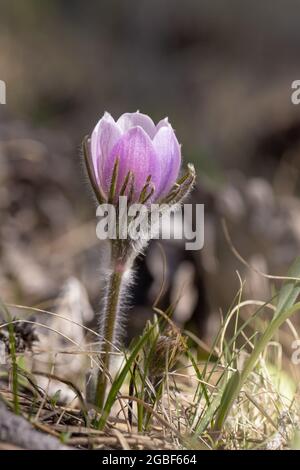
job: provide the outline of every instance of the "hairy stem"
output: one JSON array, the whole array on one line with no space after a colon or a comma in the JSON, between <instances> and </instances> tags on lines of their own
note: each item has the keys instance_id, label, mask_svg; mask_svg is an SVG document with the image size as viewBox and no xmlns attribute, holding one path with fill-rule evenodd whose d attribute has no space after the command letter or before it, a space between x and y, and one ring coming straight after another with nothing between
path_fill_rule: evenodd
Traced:
<instances>
[{"instance_id":1,"label":"hairy stem","mask_svg":"<svg viewBox=\"0 0 300 470\"><path fill-rule=\"evenodd\" d=\"M123 278L125 273L126 257L121 255L116 247L112 246L111 262L112 270L107 283L106 302L103 313L102 336L102 344L101 361L103 368L99 371L97 383L96 396L96 405L101 409L103 408L104 404L107 386L107 376L110 371L111 360L114 344L116 340L116 332L118 328L118 321L119 307L121 303Z\"/></svg>"}]
</instances>

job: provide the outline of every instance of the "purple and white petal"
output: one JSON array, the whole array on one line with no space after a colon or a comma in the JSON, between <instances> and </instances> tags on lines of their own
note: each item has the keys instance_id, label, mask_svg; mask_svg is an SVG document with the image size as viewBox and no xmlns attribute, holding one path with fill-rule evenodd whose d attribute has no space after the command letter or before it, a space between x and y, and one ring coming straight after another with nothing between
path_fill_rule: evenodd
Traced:
<instances>
[{"instance_id":1,"label":"purple and white petal","mask_svg":"<svg viewBox=\"0 0 300 470\"><path fill-rule=\"evenodd\" d=\"M99 184L99 176L100 172L105 160L108 156L110 154L111 150L116 143L118 141L122 134L121 130L114 120L110 114L106 112L102 118L98 122L92 134L91 139L91 146L92 160L96 178Z\"/></svg>"},{"instance_id":2,"label":"purple and white petal","mask_svg":"<svg viewBox=\"0 0 300 470\"><path fill-rule=\"evenodd\" d=\"M172 128L172 127L168 120L168 117L165 118L159 121L157 125L156 126L156 133L163 127L167 127Z\"/></svg>"},{"instance_id":3,"label":"purple and white petal","mask_svg":"<svg viewBox=\"0 0 300 470\"><path fill-rule=\"evenodd\" d=\"M164 196L168 193L178 178L181 162L181 149L174 132L171 127L162 126L153 140L153 145L160 163L160 168L161 174L160 183L156 193L156 198Z\"/></svg>"},{"instance_id":4,"label":"purple and white petal","mask_svg":"<svg viewBox=\"0 0 300 470\"><path fill-rule=\"evenodd\" d=\"M156 128L151 118L148 116L139 112L134 113L125 113L118 119L117 123L124 133L133 127L140 126L148 135L152 140L156 132Z\"/></svg>"},{"instance_id":5,"label":"purple and white petal","mask_svg":"<svg viewBox=\"0 0 300 470\"><path fill-rule=\"evenodd\" d=\"M135 177L134 190L134 200L136 203L149 175L152 177L152 181L157 188L160 184L160 165L151 140L144 130L138 126L131 129L119 139L111 151L109 157L105 160L102 174L101 175L101 180L105 193L109 192L114 165L117 157L120 159L118 177L116 191L119 192L127 175L128 171L132 171Z\"/></svg>"}]
</instances>

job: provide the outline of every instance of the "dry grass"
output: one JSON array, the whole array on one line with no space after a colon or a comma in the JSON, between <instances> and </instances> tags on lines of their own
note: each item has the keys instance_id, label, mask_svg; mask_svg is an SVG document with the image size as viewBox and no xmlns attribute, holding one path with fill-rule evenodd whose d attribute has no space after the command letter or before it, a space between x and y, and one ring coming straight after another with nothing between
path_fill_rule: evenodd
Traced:
<instances>
[{"instance_id":1,"label":"dry grass","mask_svg":"<svg viewBox=\"0 0 300 470\"><path fill-rule=\"evenodd\" d=\"M75 341L48 325L43 326L48 329L54 345L56 336L63 338L64 342L59 349L50 351L37 344L16 354L18 378L18 404L23 415L30 420L35 428L57 437L63 442L76 448L95 449L211 449L219 448L234 449L286 449L294 445L300 421L299 393L297 385L298 369L285 354L280 341L272 340L267 344L256 365L247 378L220 429L216 429L214 425L219 407L212 411L211 418L206 420L213 402L220 394L224 399L226 386L235 371L241 369L254 348L259 325L256 320L252 327L258 329L253 333L245 333L245 327L237 334L239 324L243 321L242 308L254 308L257 302L241 302L239 294L236 305L232 308L222 326L210 356L202 360L203 351L197 338L192 339L178 331L167 315L163 315L163 324L157 316L152 323L147 325L146 332L152 331L134 359L133 364L117 392L104 427L100 430L97 420L100 414L85 400L83 386L87 364L93 364L93 370L101 365L98 359L98 353L93 344L77 345ZM0 394L13 410L15 401L12 378L12 358L8 356L7 365L2 368ZM66 369L73 361L81 363L74 379L56 373L57 369L63 370L67 357ZM46 371L37 371L36 365L40 356L55 359ZM123 369L132 349L124 356L119 350L116 354L119 370ZM292 323L289 319L289 329L284 331L285 342L294 340ZM43 323L44 311L40 311L41 320L31 322L39 332ZM227 329L234 322L233 342L229 345ZM58 391L63 389L65 397L61 397ZM273 309L270 303L262 306Z\"/></svg>"}]
</instances>

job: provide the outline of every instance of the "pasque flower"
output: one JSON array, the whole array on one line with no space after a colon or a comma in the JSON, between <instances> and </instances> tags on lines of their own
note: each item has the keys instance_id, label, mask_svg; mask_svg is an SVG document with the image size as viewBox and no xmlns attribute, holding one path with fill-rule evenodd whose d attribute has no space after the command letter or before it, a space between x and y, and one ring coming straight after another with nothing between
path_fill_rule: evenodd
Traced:
<instances>
[{"instance_id":1,"label":"pasque flower","mask_svg":"<svg viewBox=\"0 0 300 470\"><path fill-rule=\"evenodd\" d=\"M161 201L170 191L178 178L181 164L181 149L173 129L167 118L163 119L156 126L149 116L138 112L134 113L125 113L116 122L107 111L96 125L88 143L91 161L90 168L91 176L94 181L94 188L98 193L101 199L105 201L109 200L109 196L115 167L118 165L118 169L115 184L115 200L120 193L129 194L131 189L131 202L143 202L143 198L153 202Z\"/></svg>"},{"instance_id":2,"label":"pasque flower","mask_svg":"<svg viewBox=\"0 0 300 470\"><path fill-rule=\"evenodd\" d=\"M85 138L83 144L83 151L89 178L96 196L100 204L104 202L112 204L119 210L119 196L127 196L129 205L135 203L149 204L154 203L165 210L182 201L193 185L195 178L195 172L192 165L188 165L188 170L186 174L178 179L181 165L181 149L172 127L167 118L155 125L150 117L144 114L137 112L123 114L116 122L108 112L99 120L90 137ZM107 375L110 371L112 350L118 340L122 306L127 295L131 276L131 269L138 251L133 237L110 239L111 255L110 265L107 271L103 311L100 318L100 329L102 354L100 358L103 366L98 376L98 382L92 398L99 408L103 409L107 386ZM141 248L146 248L147 238Z\"/></svg>"}]
</instances>

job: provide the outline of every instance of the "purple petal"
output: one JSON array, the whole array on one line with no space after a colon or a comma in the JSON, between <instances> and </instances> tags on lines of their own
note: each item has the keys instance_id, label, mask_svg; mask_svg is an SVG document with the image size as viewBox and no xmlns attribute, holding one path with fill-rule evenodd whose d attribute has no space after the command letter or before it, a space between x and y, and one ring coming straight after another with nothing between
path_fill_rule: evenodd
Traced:
<instances>
[{"instance_id":1,"label":"purple petal","mask_svg":"<svg viewBox=\"0 0 300 470\"><path fill-rule=\"evenodd\" d=\"M163 127L167 127L172 128L172 127L168 120L168 117L165 118L159 121L157 125L156 126L156 133Z\"/></svg>"},{"instance_id":2,"label":"purple petal","mask_svg":"<svg viewBox=\"0 0 300 470\"><path fill-rule=\"evenodd\" d=\"M92 134L91 139L91 148L92 160L96 178L98 183L100 182L99 176L102 168L106 159L109 155L113 147L120 138L122 134L121 130L114 120L110 114L106 112L102 118L98 122Z\"/></svg>"},{"instance_id":3,"label":"purple petal","mask_svg":"<svg viewBox=\"0 0 300 470\"><path fill-rule=\"evenodd\" d=\"M156 198L167 194L175 183L179 173L181 162L181 152L179 143L171 126L162 126L156 135L153 141L153 145L157 154L157 156L160 162L161 174L161 181L156 194Z\"/></svg>"},{"instance_id":4,"label":"purple petal","mask_svg":"<svg viewBox=\"0 0 300 470\"><path fill-rule=\"evenodd\" d=\"M125 113L118 119L117 123L124 133L125 132L134 127L139 126L146 132L152 140L156 132L156 128L151 118L144 114L138 112L134 113Z\"/></svg>"},{"instance_id":5,"label":"purple petal","mask_svg":"<svg viewBox=\"0 0 300 470\"><path fill-rule=\"evenodd\" d=\"M101 177L102 185L108 195L114 166L117 156L120 160L116 192L118 193L121 188L128 171L132 171L135 177L134 190L134 202L138 201L139 196L145 184L147 178L150 174L155 187L158 187L160 182L160 166L151 140L144 130L140 127L134 127L121 137L111 151L110 156L106 159Z\"/></svg>"}]
</instances>

